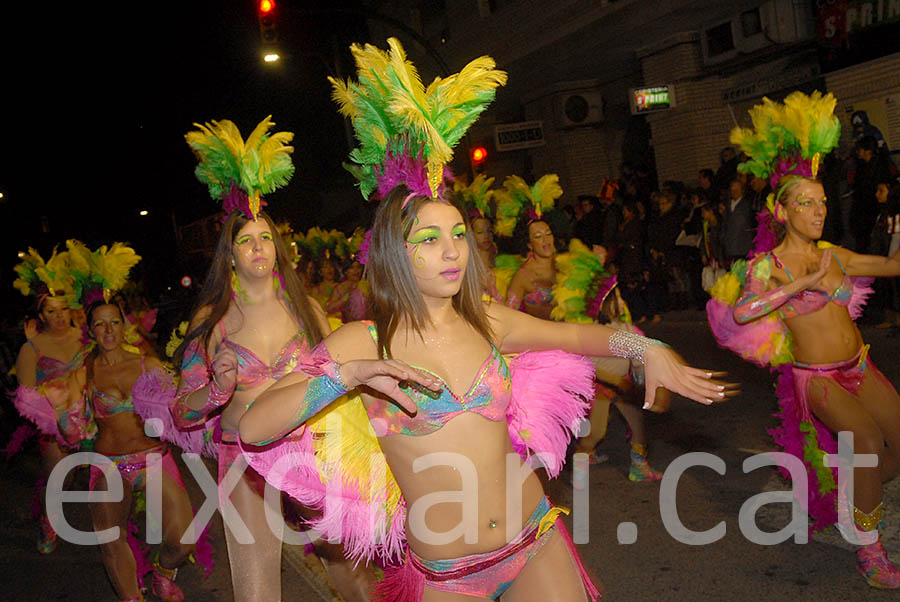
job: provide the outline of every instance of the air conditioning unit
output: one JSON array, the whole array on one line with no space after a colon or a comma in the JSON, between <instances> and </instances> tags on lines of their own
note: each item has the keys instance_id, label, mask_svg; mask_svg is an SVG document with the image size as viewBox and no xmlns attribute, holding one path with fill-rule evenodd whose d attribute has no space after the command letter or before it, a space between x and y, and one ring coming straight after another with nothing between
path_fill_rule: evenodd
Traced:
<instances>
[{"instance_id":1,"label":"air conditioning unit","mask_svg":"<svg viewBox=\"0 0 900 602\"><path fill-rule=\"evenodd\" d=\"M815 18L805 5L805 3L794 0L770 0L760 7L760 14L765 32L770 41L776 43L789 43L812 39L815 34Z\"/></svg>"},{"instance_id":2,"label":"air conditioning unit","mask_svg":"<svg viewBox=\"0 0 900 602\"><path fill-rule=\"evenodd\" d=\"M711 24L701 30L701 47L704 64L710 65L724 62L735 58L741 54L748 54L774 44L784 44L813 38L815 24L804 3L793 0L769 0L759 6L741 12L724 21Z\"/></svg>"},{"instance_id":3,"label":"air conditioning unit","mask_svg":"<svg viewBox=\"0 0 900 602\"><path fill-rule=\"evenodd\" d=\"M597 90L591 89L565 91L557 95L557 110L559 121L562 128L572 128L597 124L602 122L604 118L602 94Z\"/></svg>"}]
</instances>

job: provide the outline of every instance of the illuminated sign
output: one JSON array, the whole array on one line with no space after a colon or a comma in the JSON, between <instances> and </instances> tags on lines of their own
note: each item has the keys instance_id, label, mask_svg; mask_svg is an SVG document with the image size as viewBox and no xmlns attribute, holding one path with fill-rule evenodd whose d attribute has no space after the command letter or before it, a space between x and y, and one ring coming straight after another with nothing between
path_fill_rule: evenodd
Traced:
<instances>
[{"instance_id":1,"label":"illuminated sign","mask_svg":"<svg viewBox=\"0 0 900 602\"><path fill-rule=\"evenodd\" d=\"M505 151L542 146L546 143L543 134L543 121L530 121L526 122L498 125L494 127L495 140L495 144L498 151Z\"/></svg>"},{"instance_id":2,"label":"illuminated sign","mask_svg":"<svg viewBox=\"0 0 900 602\"><path fill-rule=\"evenodd\" d=\"M663 86L659 86L631 89L631 96L630 101L631 113L635 115L669 109L676 106L674 92L674 88L668 84Z\"/></svg>"}]
</instances>

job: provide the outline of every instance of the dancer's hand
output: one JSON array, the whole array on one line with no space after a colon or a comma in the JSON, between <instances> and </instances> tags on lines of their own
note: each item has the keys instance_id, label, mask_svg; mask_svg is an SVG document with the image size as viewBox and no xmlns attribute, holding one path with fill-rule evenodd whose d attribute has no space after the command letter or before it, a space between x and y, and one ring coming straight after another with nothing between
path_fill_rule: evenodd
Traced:
<instances>
[{"instance_id":1,"label":"dancer's hand","mask_svg":"<svg viewBox=\"0 0 900 602\"><path fill-rule=\"evenodd\" d=\"M679 355L665 345L649 345L644 354L645 384L645 401L644 408L657 412L665 412L668 408L668 398L661 404L656 403L657 397L656 392L658 387L663 387L682 396L707 405L735 396L740 392L738 384L720 380L726 373L695 368L687 365Z\"/></svg>"},{"instance_id":2,"label":"dancer's hand","mask_svg":"<svg viewBox=\"0 0 900 602\"><path fill-rule=\"evenodd\" d=\"M83 366L70 374L69 377L63 380L56 380L46 384L44 388L45 395L56 411L63 411L69 409L83 394L86 381L86 370Z\"/></svg>"},{"instance_id":3,"label":"dancer's hand","mask_svg":"<svg viewBox=\"0 0 900 602\"><path fill-rule=\"evenodd\" d=\"M820 259L817 271L809 273L799 279L803 284L803 290L824 290L822 287L822 280L829 270L831 262L832 253L826 250Z\"/></svg>"},{"instance_id":4,"label":"dancer's hand","mask_svg":"<svg viewBox=\"0 0 900 602\"><path fill-rule=\"evenodd\" d=\"M400 387L401 383L413 386L418 385L436 392L441 390L442 386L440 380L430 373L414 368L403 362L396 360L354 360L342 364L340 368L340 377L347 389L351 390L360 386L365 386L384 394L409 413L414 414L418 411L415 402Z\"/></svg>"},{"instance_id":5,"label":"dancer's hand","mask_svg":"<svg viewBox=\"0 0 900 602\"><path fill-rule=\"evenodd\" d=\"M237 358L233 350L223 345L219 347L212 361L212 377L218 390L227 392L233 391L236 385L237 367Z\"/></svg>"}]
</instances>

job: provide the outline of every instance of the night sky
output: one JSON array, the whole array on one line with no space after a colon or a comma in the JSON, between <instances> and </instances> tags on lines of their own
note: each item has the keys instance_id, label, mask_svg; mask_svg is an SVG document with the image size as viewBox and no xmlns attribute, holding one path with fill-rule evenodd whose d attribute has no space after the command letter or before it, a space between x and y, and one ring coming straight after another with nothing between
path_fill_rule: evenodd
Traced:
<instances>
[{"instance_id":1,"label":"night sky","mask_svg":"<svg viewBox=\"0 0 900 602\"><path fill-rule=\"evenodd\" d=\"M0 247L4 300L10 292L16 253L32 245L44 254L73 236L92 246L119 240L129 241L144 258L144 269L159 275L177 266L174 228L216 212L217 206L193 174L196 162L183 137L193 123L231 118L246 137L257 123L271 113L277 131L294 131L296 173L290 185L268 197L273 216L303 230L315 224L336 228L359 218L362 200L341 164L349 150L343 123L332 100L326 76L339 69L345 77L353 71L348 46L352 41L369 41L364 20L355 14L361 3L348 0L279 2L280 47L286 56L275 70L264 64L254 0L190 0L186 2L138 3L103 4L97 12L58 13L56 7L3 9L4 79L0 168L0 204L8 233ZM149 217L139 217L140 209L148 209Z\"/></svg>"}]
</instances>

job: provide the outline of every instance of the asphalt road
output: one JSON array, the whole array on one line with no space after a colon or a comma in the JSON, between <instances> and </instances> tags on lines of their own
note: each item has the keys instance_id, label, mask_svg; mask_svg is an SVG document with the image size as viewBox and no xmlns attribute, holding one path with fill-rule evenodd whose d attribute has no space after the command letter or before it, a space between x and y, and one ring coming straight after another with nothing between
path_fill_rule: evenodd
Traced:
<instances>
[{"instance_id":1,"label":"asphalt road","mask_svg":"<svg viewBox=\"0 0 900 602\"><path fill-rule=\"evenodd\" d=\"M679 521L691 531L705 531L724 521L725 533L717 542L694 546L669 533L660 515L660 484L633 483L627 480L628 456L624 420L613 410L607 435L599 448L611 457L608 463L590 467L587 510L575 517L581 526L586 519L587 543L579 546L588 567L604 582L608 601L751 601L779 599L797 601L900 600L900 594L871 590L856 572L853 549L831 530L802 545L789 540L773 546L753 543L743 534L737 521L743 503L763 491L784 490L790 486L764 467L744 474L741 463L748 457L773 448L766 429L775 425L774 377L717 347L699 311L668 313L660 324L643 325L648 334L669 342L693 365L725 370L744 386L741 396L709 408L676 397L668 414L645 414L650 438L650 461L656 469L663 470L687 452L705 452L724 461L724 475L702 465L689 468L681 475L675 499ZM5 570L0 601L115 601L96 549L62 542L53 554L41 557L34 548L37 527L29 511L38 469L36 448L32 447L0 466L0 565ZM205 580L199 567L187 566L177 577L189 600L230 602L233 598L221 524L217 514L212 529L216 550L216 564L212 575ZM336 600L316 564L300 548L284 546L283 579L284 600ZM864 336L872 345L871 356L891 381L900 384L900 340L886 331L863 327ZM894 559L900 562L900 519L893 518L900 505L900 481L888 485L885 507L889 529L885 544ZM762 531L776 532L789 522L787 504L771 504L757 512L757 524ZM570 470L547 486L556 504L573 505ZM90 521L84 504L67 507L66 515L75 526L86 529ZM203 499L199 488L187 477L189 490L196 506Z\"/></svg>"}]
</instances>

